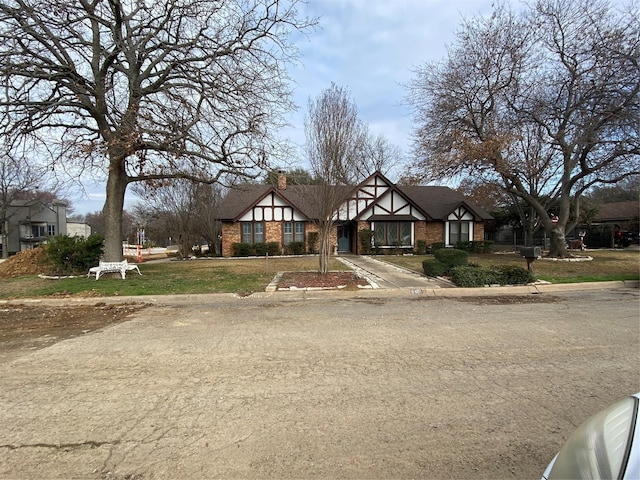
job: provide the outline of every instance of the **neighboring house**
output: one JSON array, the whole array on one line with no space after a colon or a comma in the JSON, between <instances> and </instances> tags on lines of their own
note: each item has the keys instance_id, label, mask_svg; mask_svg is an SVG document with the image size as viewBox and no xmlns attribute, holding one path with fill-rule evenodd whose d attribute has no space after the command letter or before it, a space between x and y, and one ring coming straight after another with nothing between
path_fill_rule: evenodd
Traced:
<instances>
[{"instance_id":1,"label":"neighboring house","mask_svg":"<svg viewBox=\"0 0 640 480\"><path fill-rule=\"evenodd\" d=\"M624 202L605 203L599 206L596 214L590 223L595 224L602 224L617 225L623 230L632 230L637 231L639 226L640 208L640 201L628 201Z\"/></svg>"},{"instance_id":2,"label":"neighboring house","mask_svg":"<svg viewBox=\"0 0 640 480\"><path fill-rule=\"evenodd\" d=\"M8 252L12 253L33 248L43 242L50 236L67 235L66 214L66 202L55 202L51 205L35 200L27 201L21 200L12 202L8 210Z\"/></svg>"},{"instance_id":3,"label":"neighboring house","mask_svg":"<svg viewBox=\"0 0 640 480\"><path fill-rule=\"evenodd\" d=\"M439 186L397 186L380 173L375 173L356 187L344 189L344 201L338 210L331 240L334 249L343 253L361 253L358 238L358 231L369 230L373 232L375 245L382 249L403 248L409 250L416 248L420 240L428 245L441 242L450 247L460 241L484 241L484 222L492 217L461 194L447 187ZM282 249L291 242L308 242L309 233L317 231L314 221L313 189L320 187L311 185L286 185L286 176L280 175L278 186L264 185L245 185L232 189L223 202L220 209L220 219L222 223L222 256L232 256L234 243L246 243L251 244L277 242Z\"/></svg>"},{"instance_id":4,"label":"neighboring house","mask_svg":"<svg viewBox=\"0 0 640 480\"><path fill-rule=\"evenodd\" d=\"M92 232L91 226L85 223L78 221L68 219L66 223L67 227L67 234L71 237L79 237L85 239L90 236Z\"/></svg>"}]
</instances>

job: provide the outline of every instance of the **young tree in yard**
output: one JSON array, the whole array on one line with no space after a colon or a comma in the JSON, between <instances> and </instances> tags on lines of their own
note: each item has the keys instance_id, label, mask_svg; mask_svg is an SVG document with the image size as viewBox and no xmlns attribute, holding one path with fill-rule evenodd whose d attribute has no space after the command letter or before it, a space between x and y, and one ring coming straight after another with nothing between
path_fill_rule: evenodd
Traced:
<instances>
[{"instance_id":1,"label":"young tree in yard","mask_svg":"<svg viewBox=\"0 0 640 480\"><path fill-rule=\"evenodd\" d=\"M507 192L522 200L532 208L551 239L550 256L567 256L565 236L579 221L581 195L593 186L616 183L640 171L640 18L632 2L619 12L607 0L539 0L518 15L499 4L491 17L472 18L464 23L445 60L421 66L409 88L410 100L414 106L417 124L413 146L418 160L411 171L413 175L433 179L467 175L498 184ZM552 222L551 213L558 217L557 223Z\"/></svg>"},{"instance_id":2,"label":"young tree in yard","mask_svg":"<svg viewBox=\"0 0 640 480\"><path fill-rule=\"evenodd\" d=\"M314 178L320 183L309 189L309 195L316 210L312 218L318 229L319 237L319 269L323 274L328 272L328 263L331 250L331 235L338 209L345 197L346 187L355 185L358 178L358 165L366 138L366 127L358 118L358 111L347 90L334 84L315 99L310 99L308 103L308 113L305 121L306 149Z\"/></svg>"},{"instance_id":3,"label":"young tree in yard","mask_svg":"<svg viewBox=\"0 0 640 480\"><path fill-rule=\"evenodd\" d=\"M277 155L280 144L274 136L283 122L283 114L292 108L285 68L297 55L288 35L295 30L305 31L316 22L298 18L297 0L161 0L154 2L107 0L0 0L0 135L38 140L52 158L68 170L77 165L79 174L106 175L105 228L105 259L121 260L122 220L125 193L129 183L180 178L214 184L224 174L257 176L270 154Z\"/></svg>"}]
</instances>

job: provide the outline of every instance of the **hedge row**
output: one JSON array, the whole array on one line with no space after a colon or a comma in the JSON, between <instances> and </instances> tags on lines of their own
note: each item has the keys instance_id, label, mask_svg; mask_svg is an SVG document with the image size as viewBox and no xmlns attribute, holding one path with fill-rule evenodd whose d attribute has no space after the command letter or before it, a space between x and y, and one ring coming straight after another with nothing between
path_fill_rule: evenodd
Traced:
<instances>
[{"instance_id":1,"label":"hedge row","mask_svg":"<svg viewBox=\"0 0 640 480\"><path fill-rule=\"evenodd\" d=\"M504 265L492 267L485 269L475 265L468 265L468 252L457 249L439 249L434 252L434 259L423 260L423 269L425 274L432 277L445 276L450 276L452 281L456 286L465 287L479 287L492 284L509 285L529 284L535 280L531 272L519 266Z\"/></svg>"},{"instance_id":2,"label":"hedge row","mask_svg":"<svg viewBox=\"0 0 640 480\"><path fill-rule=\"evenodd\" d=\"M487 285L517 285L528 284L536 280L530 271L522 267L505 265L495 267L491 267L487 269L473 265L454 268L451 274L451 280L456 286L465 287L481 287Z\"/></svg>"},{"instance_id":3,"label":"hedge row","mask_svg":"<svg viewBox=\"0 0 640 480\"><path fill-rule=\"evenodd\" d=\"M429 276L446 276L450 275L453 269L459 266L467 265L468 261L468 253L464 251L456 249L450 249L440 248L433 251L434 259L427 259L422 262L424 273Z\"/></svg>"},{"instance_id":4,"label":"hedge row","mask_svg":"<svg viewBox=\"0 0 640 480\"><path fill-rule=\"evenodd\" d=\"M254 244L242 243L233 243L232 248L233 256L239 257L256 256L274 256L283 254L279 242L267 242ZM292 242L284 247L284 254L289 255L302 255L306 253L306 246L304 242Z\"/></svg>"}]
</instances>

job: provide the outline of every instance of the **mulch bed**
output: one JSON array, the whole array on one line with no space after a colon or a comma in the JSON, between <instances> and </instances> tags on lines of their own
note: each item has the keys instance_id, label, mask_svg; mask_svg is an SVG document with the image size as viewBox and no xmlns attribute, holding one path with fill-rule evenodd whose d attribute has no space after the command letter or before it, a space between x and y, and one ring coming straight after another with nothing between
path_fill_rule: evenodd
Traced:
<instances>
[{"instance_id":1,"label":"mulch bed","mask_svg":"<svg viewBox=\"0 0 640 480\"><path fill-rule=\"evenodd\" d=\"M278 289L301 289L312 288L335 289L358 289L360 285L361 287L370 286L366 279L362 278L351 272L330 272L323 274L316 272L285 272L278 282Z\"/></svg>"}]
</instances>

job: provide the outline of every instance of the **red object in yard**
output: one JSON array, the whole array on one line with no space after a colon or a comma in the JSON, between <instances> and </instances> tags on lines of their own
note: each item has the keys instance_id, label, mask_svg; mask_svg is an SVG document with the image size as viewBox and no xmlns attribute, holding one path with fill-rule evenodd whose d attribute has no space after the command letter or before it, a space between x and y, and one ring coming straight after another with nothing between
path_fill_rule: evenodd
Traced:
<instances>
[{"instance_id":1,"label":"red object in yard","mask_svg":"<svg viewBox=\"0 0 640 480\"><path fill-rule=\"evenodd\" d=\"M142 263L143 261L142 253L141 250L141 246L139 245L137 245L137 255L138 263Z\"/></svg>"}]
</instances>

